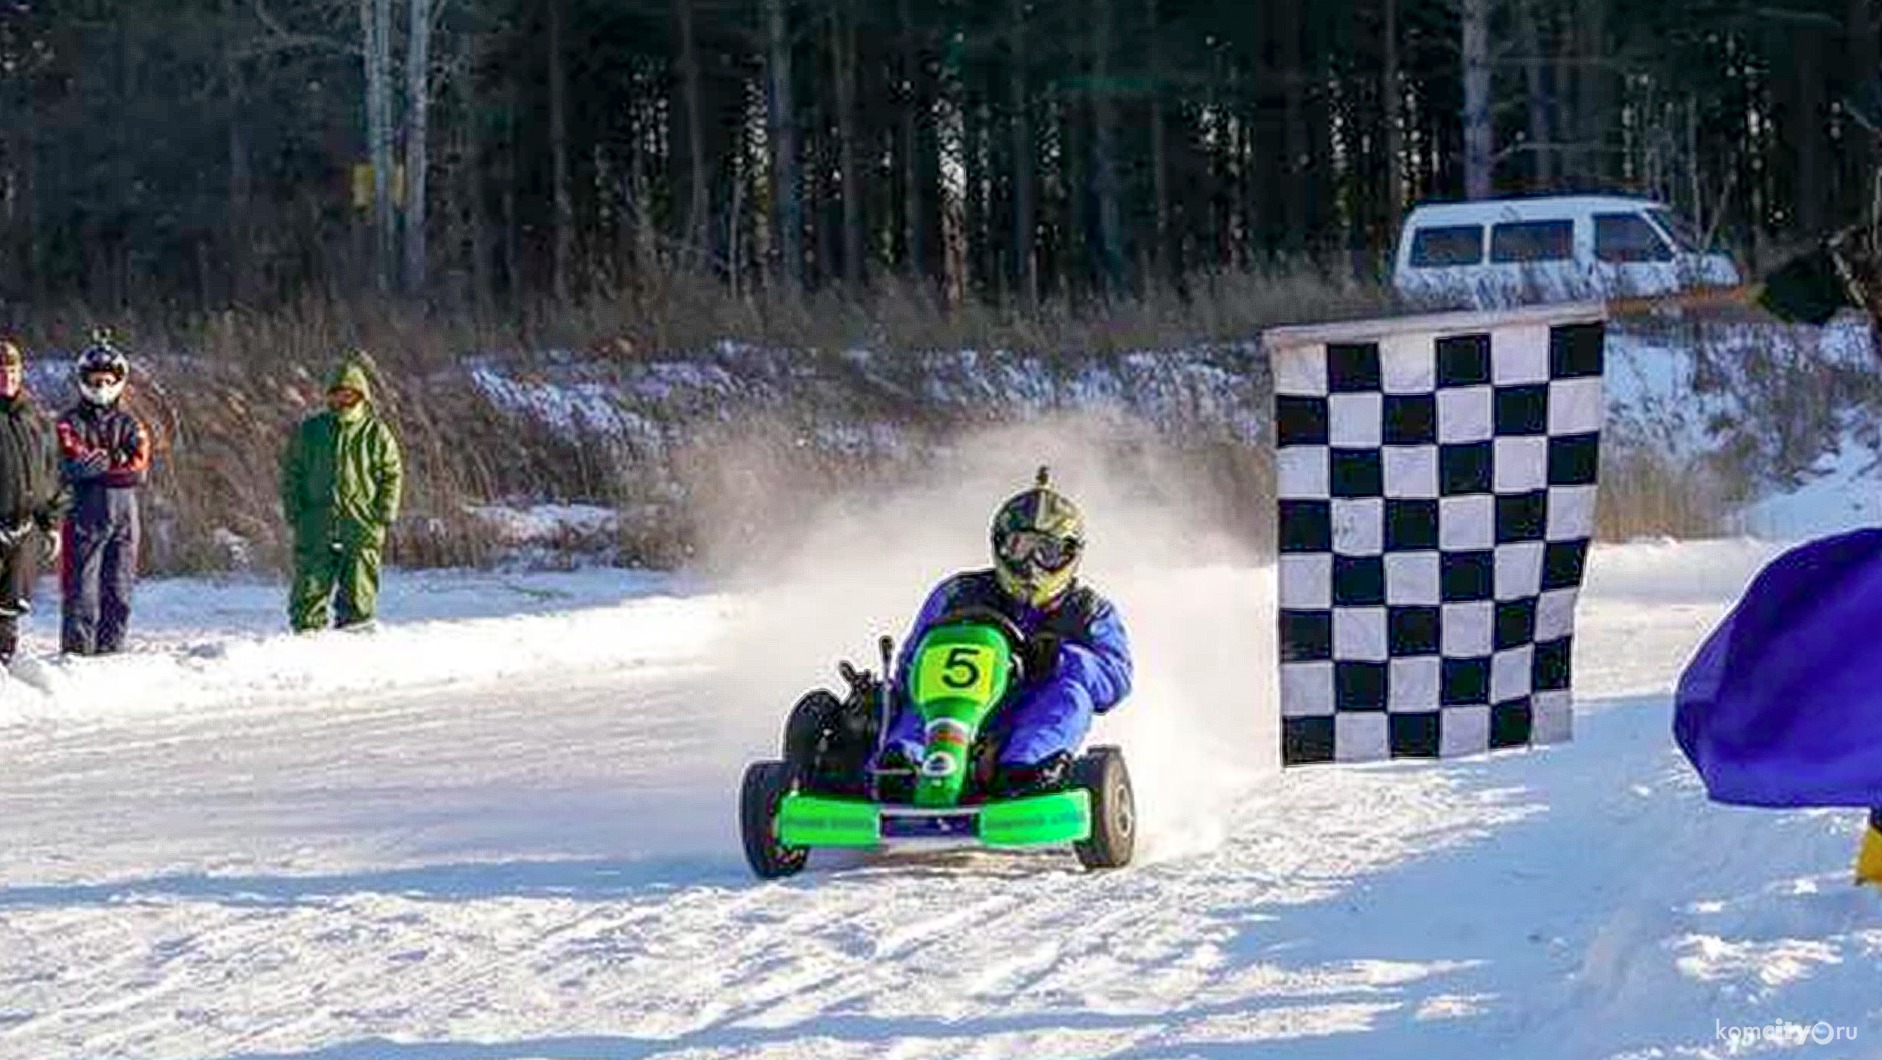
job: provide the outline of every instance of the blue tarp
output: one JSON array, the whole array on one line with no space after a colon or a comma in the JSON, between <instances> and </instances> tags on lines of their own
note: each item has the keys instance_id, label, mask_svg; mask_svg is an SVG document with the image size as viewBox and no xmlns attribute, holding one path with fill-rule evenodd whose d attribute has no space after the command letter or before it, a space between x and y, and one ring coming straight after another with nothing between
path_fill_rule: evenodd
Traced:
<instances>
[{"instance_id":1,"label":"blue tarp","mask_svg":"<svg viewBox=\"0 0 1882 1060\"><path fill-rule=\"evenodd\" d=\"M1882 529L1865 529L1800 545L1773 560L1755 579L1720 627L1713 631L1682 675L1677 690L1674 729L1679 746L1701 775L1712 798L1725 803L1781 807L1882 806Z\"/></svg>"}]
</instances>

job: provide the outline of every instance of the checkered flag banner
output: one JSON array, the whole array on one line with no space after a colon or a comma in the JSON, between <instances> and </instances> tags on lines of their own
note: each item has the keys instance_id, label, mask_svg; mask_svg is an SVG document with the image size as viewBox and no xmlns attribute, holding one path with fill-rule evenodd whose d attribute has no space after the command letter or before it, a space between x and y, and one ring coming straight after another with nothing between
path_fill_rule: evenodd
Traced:
<instances>
[{"instance_id":1,"label":"checkered flag banner","mask_svg":"<svg viewBox=\"0 0 1882 1060\"><path fill-rule=\"evenodd\" d=\"M1599 439L1603 415L1603 308L1578 304L1489 313L1458 313L1269 331L1263 338L1273 367L1278 501L1280 687L1283 765L1409 757L1448 757L1569 739L1573 616L1595 518Z\"/></svg>"}]
</instances>

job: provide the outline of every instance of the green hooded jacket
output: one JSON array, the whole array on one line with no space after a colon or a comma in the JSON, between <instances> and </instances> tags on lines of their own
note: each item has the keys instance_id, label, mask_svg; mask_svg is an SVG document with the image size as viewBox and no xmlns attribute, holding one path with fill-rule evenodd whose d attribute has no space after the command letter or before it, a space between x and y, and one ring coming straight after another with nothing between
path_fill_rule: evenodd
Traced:
<instances>
[{"instance_id":1,"label":"green hooded jacket","mask_svg":"<svg viewBox=\"0 0 1882 1060\"><path fill-rule=\"evenodd\" d=\"M284 513L293 526L297 549L319 548L336 541L348 545L382 545L386 530L398 515L403 481L402 456L391 428L372 410L370 382L362 365L350 361L336 370L328 389L347 387L358 391L364 399L343 413L326 410L304 419L293 434L282 461L281 492Z\"/></svg>"}]
</instances>

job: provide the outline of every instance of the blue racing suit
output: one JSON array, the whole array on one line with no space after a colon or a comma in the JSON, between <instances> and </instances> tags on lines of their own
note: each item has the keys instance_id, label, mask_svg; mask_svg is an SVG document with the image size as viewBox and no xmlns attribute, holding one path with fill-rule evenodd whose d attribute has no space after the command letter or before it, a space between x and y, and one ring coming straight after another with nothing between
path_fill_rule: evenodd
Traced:
<instances>
[{"instance_id":1,"label":"blue racing suit","mask_svg":"<svg viewBox=\"0 0 1882 1060\"><path fill-rule=\"evenodd\" d=\"M1132 665L1127 635L1115 607L1091 589L1075 584L1048 610L1037 609L1006 596L991 569L960 573L942 582L930 594L901 647L896 664L896 710L883 749L899 749L909 762L920 761L925 737L922 720L906 698L907 676L919 639L941 618L964 607L985 606L1010 618L1028 638L1043 633L1058 639L1057 653L1040 675L1025 674L1028 683L1013 691L989 723L989 735L999 741L999 765L1033 765L1060 751L1076 754L1096 715L1110 711L1130 693Z\"/></svg>"}]
</instances>

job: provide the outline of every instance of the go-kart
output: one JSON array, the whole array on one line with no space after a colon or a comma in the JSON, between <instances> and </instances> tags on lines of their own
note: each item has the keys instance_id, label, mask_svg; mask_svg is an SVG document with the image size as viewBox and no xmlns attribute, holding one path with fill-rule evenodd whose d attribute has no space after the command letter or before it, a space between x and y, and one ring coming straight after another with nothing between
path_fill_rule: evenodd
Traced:
<instances>
[{"instance_id":1,"label":"go-kart","mask_svg":"<svg viewBox=\"0 0 1882 1060\"><path fill-rule=\"evenodd\" d=\"M903 769L877 765L894 692L891 684L843 661L839 671L851 687L844 700L827 690L812 691L797 702L786 723L780 760L754 761L744 773L740 807L743 847L750 866L762 879L793 875L805 868L810 850L823 848L1070 847L1088 870L1121 867L1132 857L1136 825L1132 788L1122 752L1114 746L1096 746L1072 761L1058 781L1014 795L993 784L999 712L1027 675L1028 660L1055 655L1056 647L1041 653L1007 617L988 608L972 608L944 616L921 637L906 671L908 700L924 722L925 744L920 759ZM893 643L886 635L879 642L883 675L891 674Z\"/></svg>"}]
</instances>

